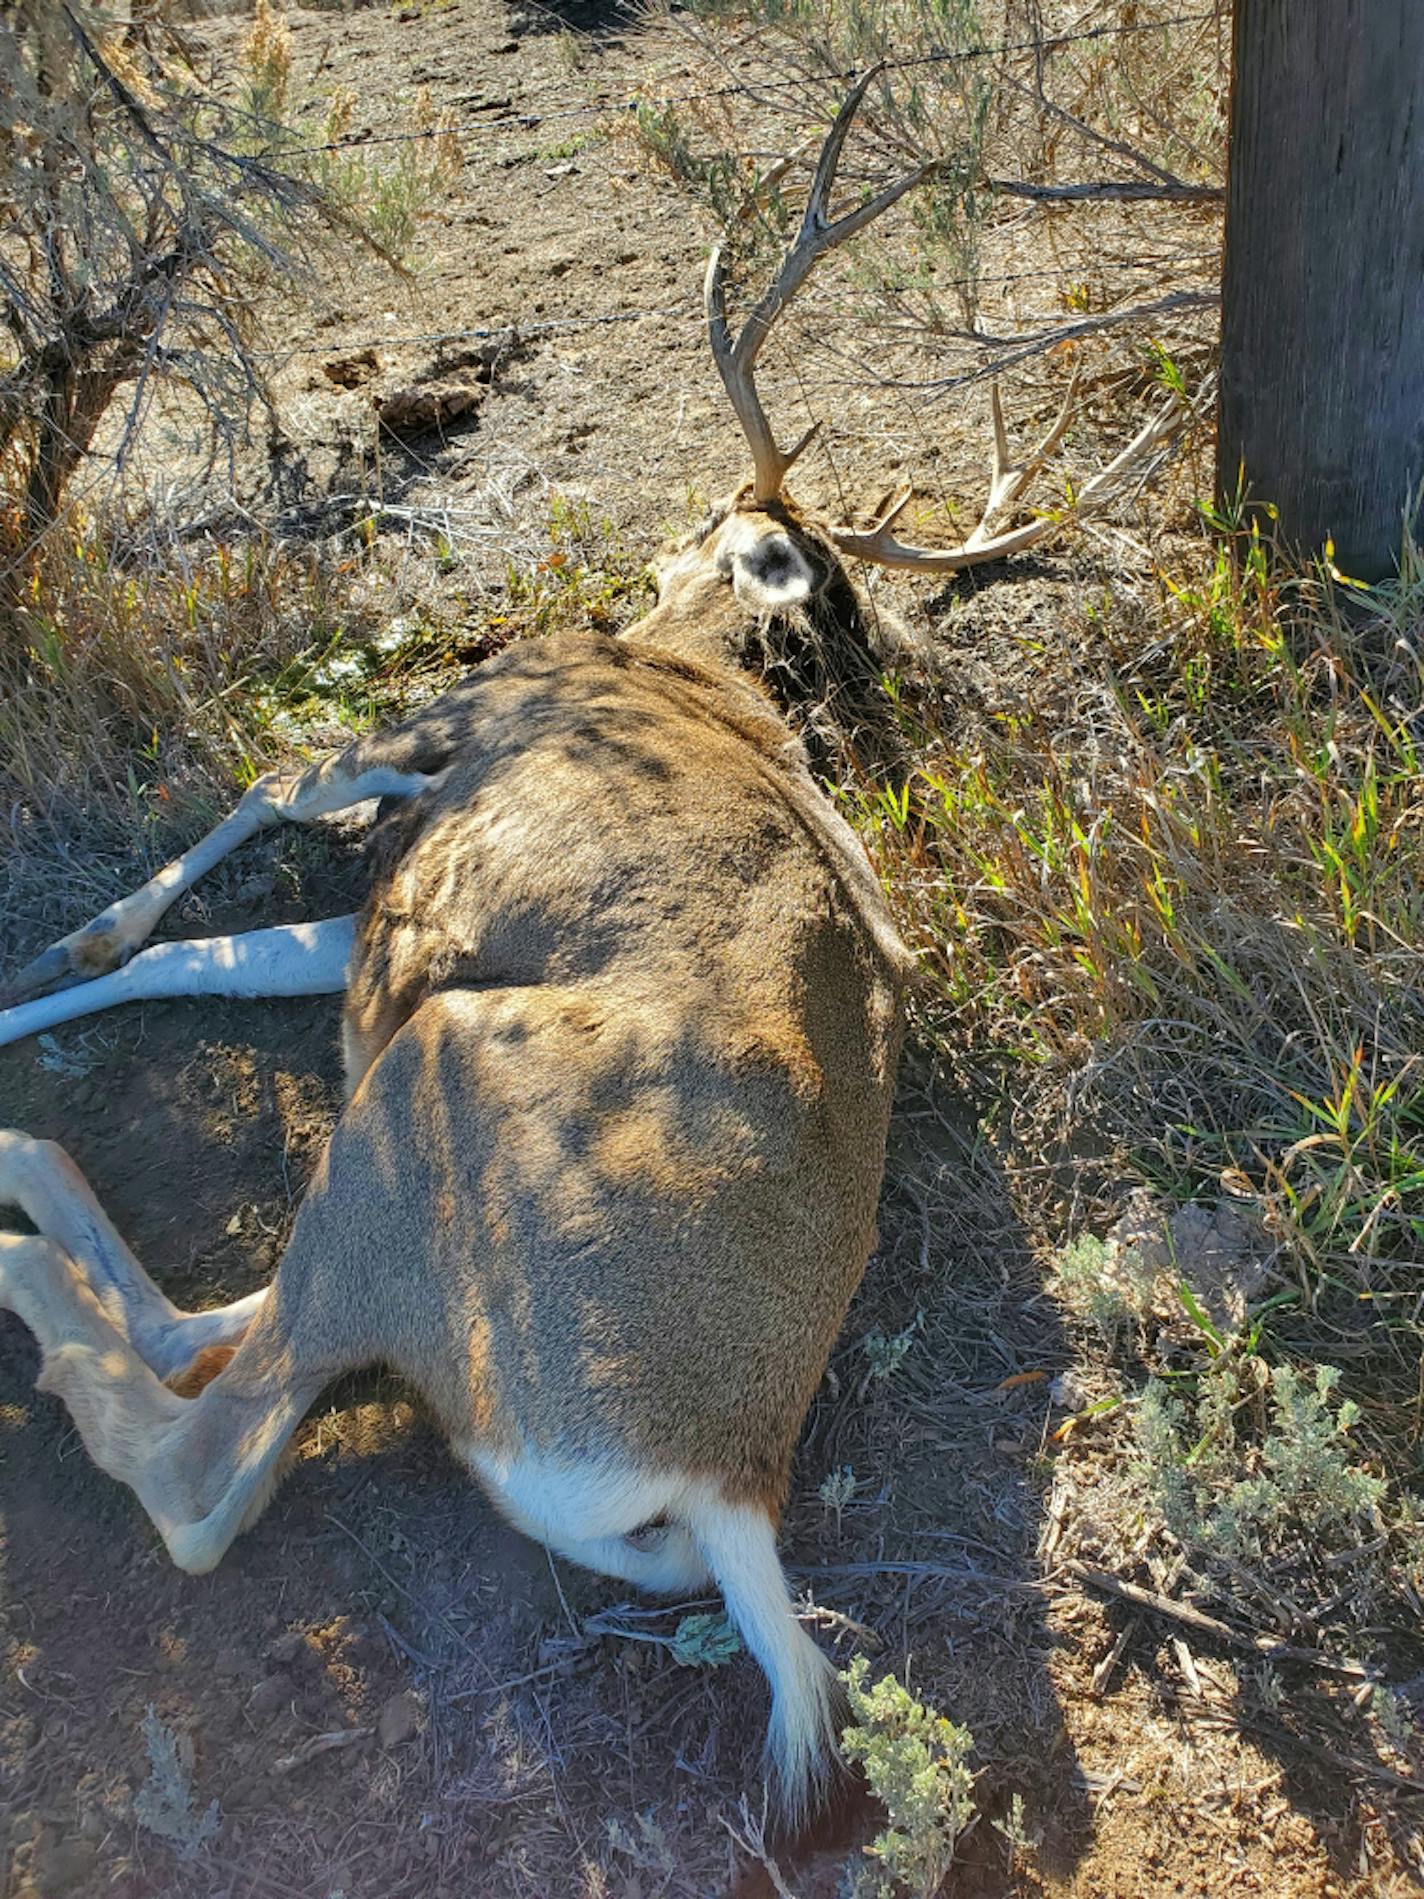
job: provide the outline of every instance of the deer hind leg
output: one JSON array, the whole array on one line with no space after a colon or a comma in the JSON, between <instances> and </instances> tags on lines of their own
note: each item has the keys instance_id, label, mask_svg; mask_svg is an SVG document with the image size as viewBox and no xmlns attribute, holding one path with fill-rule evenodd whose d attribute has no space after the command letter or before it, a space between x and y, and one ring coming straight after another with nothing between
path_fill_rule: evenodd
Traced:
<instances>
[{"instance_id":1,"label":"deer hind leg","mask_svg":"<svg viewBox=\"0 0 1424 1899\"><path fill-rule=\"evenodd\" d=\"M229 816L183 855L163 867L145 886L116 902L32 960L0 994L7 1007L105 975L121 968L145 941L177 897L246 840L281 821L304 823L363 802L384 797L410 798L438 783L442 774L402 770L380 759L378 740L364 740L297 775L270 774L252 785Z\"/></svg>"},{"instance_id":2,"label":"deer hind leg","mask_svg":"<svg viewBox=\"0 0 1424 1899\"><path fill-rule=\"evenodd\" d=\"M215 1565L236 1535L256 1519L275 1486L288 1439L322 1381L295 1375L289 1356L265 1337L248 1338L221 1375L190 1401L163 1385L109 1316L84 1271L52 1239L0 1233L0 1307L14 1311L36 1336L44 1358L38 1387L57 1394L68 1408L92 1458L107 1473L131 1487L160 1532L175 1564L191 1573L204 1573Z\"/></svg>"},{"instance_id":3,"label":"deer hind leg","mask_svg":"<svg viewBox=\"0 0 1424 1899\"><path fill-rule=\"evenodd\" d=\"M17 1206L83 1277L89 1294L111 1326L161 1381L182 1377L200 1354L235 1348L268 1298L267 1287L225 1306L201 1313L186 1313L177 1308L151 1280L103 1210L81 1171L61 1146L8 1130L0 1130L0 1206ZM207 1367L216 1370L217 1362L209 1357Z\"/></svg>"}]
</instances>

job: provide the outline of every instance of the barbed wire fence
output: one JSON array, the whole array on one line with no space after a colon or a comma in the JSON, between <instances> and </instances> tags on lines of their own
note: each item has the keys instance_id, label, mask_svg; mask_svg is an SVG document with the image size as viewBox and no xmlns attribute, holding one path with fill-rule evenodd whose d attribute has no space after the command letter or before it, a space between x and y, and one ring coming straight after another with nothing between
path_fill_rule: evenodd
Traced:
<instances>
[{"instance_id":1,"label":"barbed wire fence","mask_svg":"<svg viewBox=\"0 0 1424 1899\"><path fill-rule=\"evenodd\" d=\"M800 89L804 81L789 78L730 83L661 96L633 94L621 99L572 104L526 113L512 112L502 119L455 119L454 130L464 137L509 129L531 130L545 124L581 118L655 111L737 97L757 98L774 91ZM1069 46L1213 22L1221 17L1215 8L1139 22L1128 22L1060 34L1047 33L1038 38L933 50L926 53L878 61L877 70L893 72L1001 58L1015 53L1053 51ZM298 142L272 146L254 155L263 160L381 145L431 141L442 135L439 126L419 130L308 143ZM850 66L817 71L816 79L854 84L867 69Z\"/></svg>"}]
</instances>

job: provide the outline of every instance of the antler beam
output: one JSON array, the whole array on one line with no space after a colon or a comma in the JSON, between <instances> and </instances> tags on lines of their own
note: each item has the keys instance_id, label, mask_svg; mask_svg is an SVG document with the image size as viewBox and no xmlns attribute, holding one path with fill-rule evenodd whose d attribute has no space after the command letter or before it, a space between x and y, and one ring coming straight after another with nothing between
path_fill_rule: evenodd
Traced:
<instances>
[{"instance_id":1,"label":"antler beam","mask_svg":"<svg viewBox=\"0 0 1424 1899\"><path fill-rule=\"evenodd\" d=\"M959 546L937 550L900 543L889 530L913 497L913 489L902 489L869 529L834 528L830 537L838 551L875 565L935 573L951 573L1024 551L1061 527L1063 514L1045 515L1014 528L995 531L1060 442L1067 427L1077 383L1075 374L1057 418L1039 445L1021 463L1011 464L998 386L992 387L991 402L994 435L989 498L975 530ZM1179 430L1188 412L1174 395L1163 411L1149 421L1116 457L1081 486L1066 514L1079 519L1108 505L1120 491L1127 476L1145 456Z\"/></svg>"},{"instance_id":2,"label":"antler beam","mask_svg":"<svg viewBox=\"0 0 1424 1899\"><path fill-rule=\"evenodd\" d=\"M815 423L788 449L779 448L755 385L757 359L776 321L802 287L820 258L866 227L938 168L933 161L907 174L836 220L828 210L847 134L869 87L885 68L880 64L863 75L845 98L821 147L799 231L770 285L751 310L734 340L727 319L727 271L723 244L713 247L703 289L709 337L720 376L750 447L753 463L752 500L762 506L781 495L787 474L820 427ZM1076 372L1057 417L1039 444L1019 461L1012 461L997 384L991 390L993 444L988 498L977 526L961 545L941 550L900 543L890 531L912 497L911 489L901 491L868 530L838 527L830 535L838 551L878 565L946 574L1022 551L1050 535L1067 515L1081 518L1109 504L1137 463L1179 429L1188 413L1175 396L1109 464L1083 484L1067 509L1009 527L1015 509L1066 433L1077 388ZM795 155L776 165L756 189L759 196L785 175ZM755 195L743 210L749 215Z\"/></svg>"},{"instance_id":3,"label":"antler beam","mask_svg":"<svg viewBox=\"0 0 1424 1899\"><path fill-rule=\"evenodd\" d=\"M754 376L756 361L775 321L806 280L819 259L864 228L936 169L930 163L903 177L837 220L830 220L827 210L847 133L866 92L884 68L877 65L859 80L841 105L819 155L800 229L771 286L753 308L734 342L726 313L726 265L722 244L714 245L707 268L704 295L710 343L719 373L752 451L754 500L763 504L779 496L787 473L813 437L819 424L811 426L789 450L779 449L757 392Z\"/></svg>"}]
</instances>

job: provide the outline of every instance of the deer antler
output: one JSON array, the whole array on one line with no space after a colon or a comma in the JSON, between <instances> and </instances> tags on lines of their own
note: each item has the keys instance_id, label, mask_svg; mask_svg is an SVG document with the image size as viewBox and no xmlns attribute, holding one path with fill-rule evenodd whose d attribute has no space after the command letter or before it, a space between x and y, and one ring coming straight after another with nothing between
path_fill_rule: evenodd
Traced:
<instances>
[{"instance_id":1,"label":"deer antler","mask_svg":"<svg viewBox=\"0 0 1424 1899\"><path fill-rule=\"evenodd\" d=\"M998 386L992 385L991 404L994 436L989 497L977 526L961 545L946 549L919 548L899 542L889 531L913 496L912 488L902 488L867 531L836 527L829 536L838 551L876 565L946 574L1021 552L1059 528L1062 516L1045 516L998 533L994 529L1022 496L1066 431L1077 386L1076 371L1058 415L1040 444L1019 463L1011 463ZM1182 425L1187 412L1174 395L1160 414L1151 419L1116 457L1078 489L1069 513L1079 518L1109 505L1131 469L1154 448L1170 438Z\"/></svg>"},{"instance_id":2,"label":"deer antler","mask_svg":"<svg viewBox=\"0 0 1424 1899\"><path fill-rule=\"evenodd\" d=\"M867 90L884 66L876 66L858 81L842 104L820 151L800 229L773 282L754 307L733 343L726 316L726 272L722 244L714 246L708 263L704 293L711 348L725 388L752 450L754 500L763 504L778 497L788 471L811 440L819 424L812 425L788 451L779 449L754 384L755 363L775 321L804 283L819 258L861 230L936 169L931 163L905 176L837 220L827 218L827 201L834 184L847 132Z\"/></svg>"},{"instance_id":3,"label":"deer antler","mask_svg":"<svg viewBox=\"0 0 1424 1899\"><path fill-rule=\"evenodd\" d=\"M863 75L843 101L819 154L800 228L772 283L752 309L734 342L727 320L725 259L721 243L712 248L703 289L710 342L716 365L753 455L753 501L763 505L780 496L787 473L821 426L815 422L789 450L779 449L757 392L754 373L758 356L776 320L802 287L819 258L860 231L938 168L932 161L907 174L835 221L826 210L848 131L870 85L885 68L880 64ZM999 529L1066 433L1078 384L1076 370L1061 409L1041 443L1019 462L1012 462L997 383L991 389L993 444L989 496L977 527L958 548L924 549L900 543L889 531L912 497L913 489L902 489L869 529L835 528L830 535L837 550L874 564L950 573L1027 549L1056 529L1062 516L1043 516L1015 528ZM1122 452L1077 491L1070 513L1082 517L1105 506L1117 495L1130 468L1179 429L1187 412L1174 396L1162 413L1147 423ZM780 161L758 188L759 195L783 177L799 153ZM754 198L743 207L742 216L751 215Z\"/></svg>"}]
</instances>

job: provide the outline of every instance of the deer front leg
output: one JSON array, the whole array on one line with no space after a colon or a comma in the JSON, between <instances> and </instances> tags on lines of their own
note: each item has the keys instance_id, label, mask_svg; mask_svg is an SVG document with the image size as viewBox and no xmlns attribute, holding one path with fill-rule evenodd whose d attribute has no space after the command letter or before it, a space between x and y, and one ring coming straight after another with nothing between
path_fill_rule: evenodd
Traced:
<instances>
[{"instance_id":1,"label":"deer front leg","mask_svg":"<svg viewBox=\"0 0 1424 1899\"><path fill-rule=\"evenodd\" d=\"M162 868L146 885L120 900L34 958L0 994L0 1006L7 1008L44 994L103 976L120 968L148 938L171 904L209 870L257 832L283 821L303 823L365 801L386 797L411 797L439 782L440 774L407 773L383 764L353 771L346 766L344 754L336 754L299 775L270 774L251 785L231 814L188 851Z\"/></svg>"},{"instance_id":2,"label":"deer front leg","mask_svg":"<svg viewBox=\"0 0 1424 1899\"><path fill-rule=\"evenodd\" d=\"M237 934L153 945L110 974L0 1010L0 1047L73 1019L133 1001L172 997L219 996L248 998L343 993L355 934L354 915L316 922L278 926Z\"/></svg>"},{"instance_id":3,"label":"deer front leg","mask_svg":"<svg viewBox=\"0 0 1424 1899\"><path fill-rule=\"evenodd\" d=\"M61 1146L10 1130L0 1130L0 1206L18 1206L46 1239L82 1273L89 1294L109 1324L160 1380L180 1380L201 1354L237 1346L269 1295L266 1288L210 1312L186 1313L175 1307L146 1273L103 1210L81 1171Z\"/></svg>"},{"instance_id":4,"label":"deer front leg","mask_svg":"<svg viewBox=\"0 0 1424 1899\"><path fill-rule=\"evenodd\" d=\"M109 1317L84 1271L50 1239L0 1233L0 1308L14 1311L35 1335L44 1356L38 1388L55 1393L67 1406L94 1462L134 1490L178 1566L196 1575L214 1567L235 1536L259 1515L279 1477L283 1451L321 1380L298 1380L287 1355L266 1341L244 1344L223 1371L194 1398L183 1398L163 1385Z\"/></svg>"}]
</instances>

